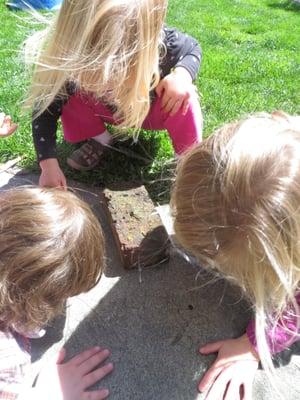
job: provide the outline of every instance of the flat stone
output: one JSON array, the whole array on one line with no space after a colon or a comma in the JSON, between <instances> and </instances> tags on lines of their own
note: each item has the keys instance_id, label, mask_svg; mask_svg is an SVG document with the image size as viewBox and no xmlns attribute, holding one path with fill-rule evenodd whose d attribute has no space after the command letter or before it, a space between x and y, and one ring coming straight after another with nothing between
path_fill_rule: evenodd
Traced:
<instances>
[{"instance_id":1,"label":"flat stone","mask_svg":"<svg viewBox=\"0 0 300 400\"><path fill-rule=\"evenodd\" d=\"M166 231L162 224L160 217L147 191L144 186L133 187L124 184L120 187L120 185L104 190L107 201L107 206L111 220L112 229L120 256L123 261L124 268L127 268L152 266L164 261L168 258L169 239Z\"/></svg>"}]
</instances>

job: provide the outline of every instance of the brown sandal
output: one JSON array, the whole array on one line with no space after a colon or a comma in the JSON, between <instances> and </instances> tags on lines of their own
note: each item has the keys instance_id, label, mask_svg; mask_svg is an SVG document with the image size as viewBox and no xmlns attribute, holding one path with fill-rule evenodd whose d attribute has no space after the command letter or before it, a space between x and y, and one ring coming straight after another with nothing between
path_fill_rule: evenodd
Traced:
<instances>
[{"instance_id":1,"label":"brown sandal","mask_svg":"<svg viewBox=\"0 0 300 400\"><path fill-rule=\"evenodd\" d=\"M67 164L72 168L81 171L86 171L91 170L96 167L99 163L104 152L108 148L100 143L93 139L90 139L85 143L78 149L73 152L67 159Z\"/></svg>"}]
</instances>

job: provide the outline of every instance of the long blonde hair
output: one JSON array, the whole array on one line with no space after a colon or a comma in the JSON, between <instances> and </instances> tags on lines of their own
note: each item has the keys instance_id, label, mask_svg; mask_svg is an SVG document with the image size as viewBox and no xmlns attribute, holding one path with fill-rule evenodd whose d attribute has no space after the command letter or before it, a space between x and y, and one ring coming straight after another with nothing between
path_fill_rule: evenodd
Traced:
<instances>
[{"instance_id":1,"label":"long blonde hair","mask_svg":"<svg viewBox=\"0 0 300 400\"><path fill-rule=\"evenodd\" d=\"M284 310L299 321L300 314L295 295L299 289L300 275L300 119L278 112L274 113L255 115L242 121L226 125L205 141L188 152L179 163L172 201L174 206L176 236L181 244L200 259L204 265L211 265L242 288L254 306L255 314L257 347L264 367L270 378L275 374L266 335L266 331L277 324Z\"/></svg>"},{"instance_id":2,"label":"long blonde hair","mask_svg":"<svg viewBox=\"0 0 300 400\"><path fill-rule=\"evenodd\" d=\"M34 330L43 326L51 319L63 310L64 303L67 298L89 290L98 282L104 267L104 241L100 225L88 205L73 194L62 190L30 187L7 190L0 195L0 329L5 330L14 327L21 327L23 332Z\"/></svg>"},{"instance_id":3,"label":"long blonde hair","mask_svg":"<svg viewBox=\"0 0 300 400\"><path fill-rule=\"evenodd\" d=\"M92 95L97 99L101 99L109 93L109 97L117 107L117 117L121 126L139 128L148 113L150 106L149 91L155 87L159 80L159 58L162 47L162 28L165 17L168 0L64 0L58 15L44 34L44 40L36 36L27 43L27 54L33 54L31 47L33 42L40 43L38 54L35 54L35 65L30 93L27 103L30 107L34 106L35 111L34 115L37 116L47 109L56 96L66 96L66 85L68 81L74 82L79 90Z\"/></svg>"}]
</instances>

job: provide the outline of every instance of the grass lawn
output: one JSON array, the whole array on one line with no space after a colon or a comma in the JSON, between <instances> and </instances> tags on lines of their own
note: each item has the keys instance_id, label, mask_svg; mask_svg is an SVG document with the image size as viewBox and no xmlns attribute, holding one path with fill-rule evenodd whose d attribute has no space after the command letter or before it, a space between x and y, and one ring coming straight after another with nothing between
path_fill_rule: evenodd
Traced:
<instances>
[{"instance_id":1,"label":"grass lawn","mask_svg":"<svg viewBox=\"0 0 300 400\"><path fill-rule=\"evenodd\" d=\"M205 121L205 136L209 135L214 129L225 122L256 111L271 111L275 109L281 109L289 113L300 114L300 5L287 0L169 0L168 24L194 36L201 44L203 51L203 61L200 75L196 82L200 92ZM25 20L26 14L9 12L1 0L0 7L1 28L0 35L0 108L11 114L20 125L18 132L11 138L0 140L0 163L22 154L24 166L31 169L38 169L31 138L30 115L21 116L20 110L21 102L25 95L27 85L22 54L19 52L23 39L37 27ZM172 150L167 134L142 132L140 138L140 143L131 147L123 144L128 150L152 161L147 166L143 160L133 158L118 152L109 153L104 163L98 169L88 173L73 173L65 164L65 156L71 151L71 147L59 140L59 146L62 165L67 176L98 185L118 180L144 180L156 200L160 201L168 191L168 185L171 165L168 160L172 157Z\"/></svg>"}]
</instances>

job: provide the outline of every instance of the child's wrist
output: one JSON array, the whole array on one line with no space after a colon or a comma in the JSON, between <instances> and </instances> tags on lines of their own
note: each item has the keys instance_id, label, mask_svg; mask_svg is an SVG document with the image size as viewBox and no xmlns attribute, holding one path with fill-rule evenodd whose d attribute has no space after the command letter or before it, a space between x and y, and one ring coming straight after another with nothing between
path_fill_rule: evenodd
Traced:
<instances>
[{"instance_id":1,"label":"child's wrist","mask_svg":"<svg viewBox=\"0 0 300 400\"><path fill-rule=\"evenodd\" d=\"M55 158L49 158L47 159L41 160L39 163L41 170L44 170L53 167L59 167L58 160Z\"/></svg>"},{"instance_id":2,"label":"child's wrist","mask_svg":"<svg viewBox=\"0 0 300 400\"><path fill-rule=\"evenodd\" d=\"M183 77L191 83L192 83L192 78L189 72L186 68L179 66L177 67L175 67L172 72L173 74L182 76Z\"/></svg>"},{"instance_id":3,"label":"child's wrist","mask_svg":"<svg viewBox=\"0 0 300 400\"><path fill-rule=\"evenodd\" d=\"M256 349L251 342L246 332L244 335L242 335L240 339L243 341L246 341L249 346L249 347L250 352L259 363L260 359L260 358L258 353Z\"/></svg>"}]
</instances>

